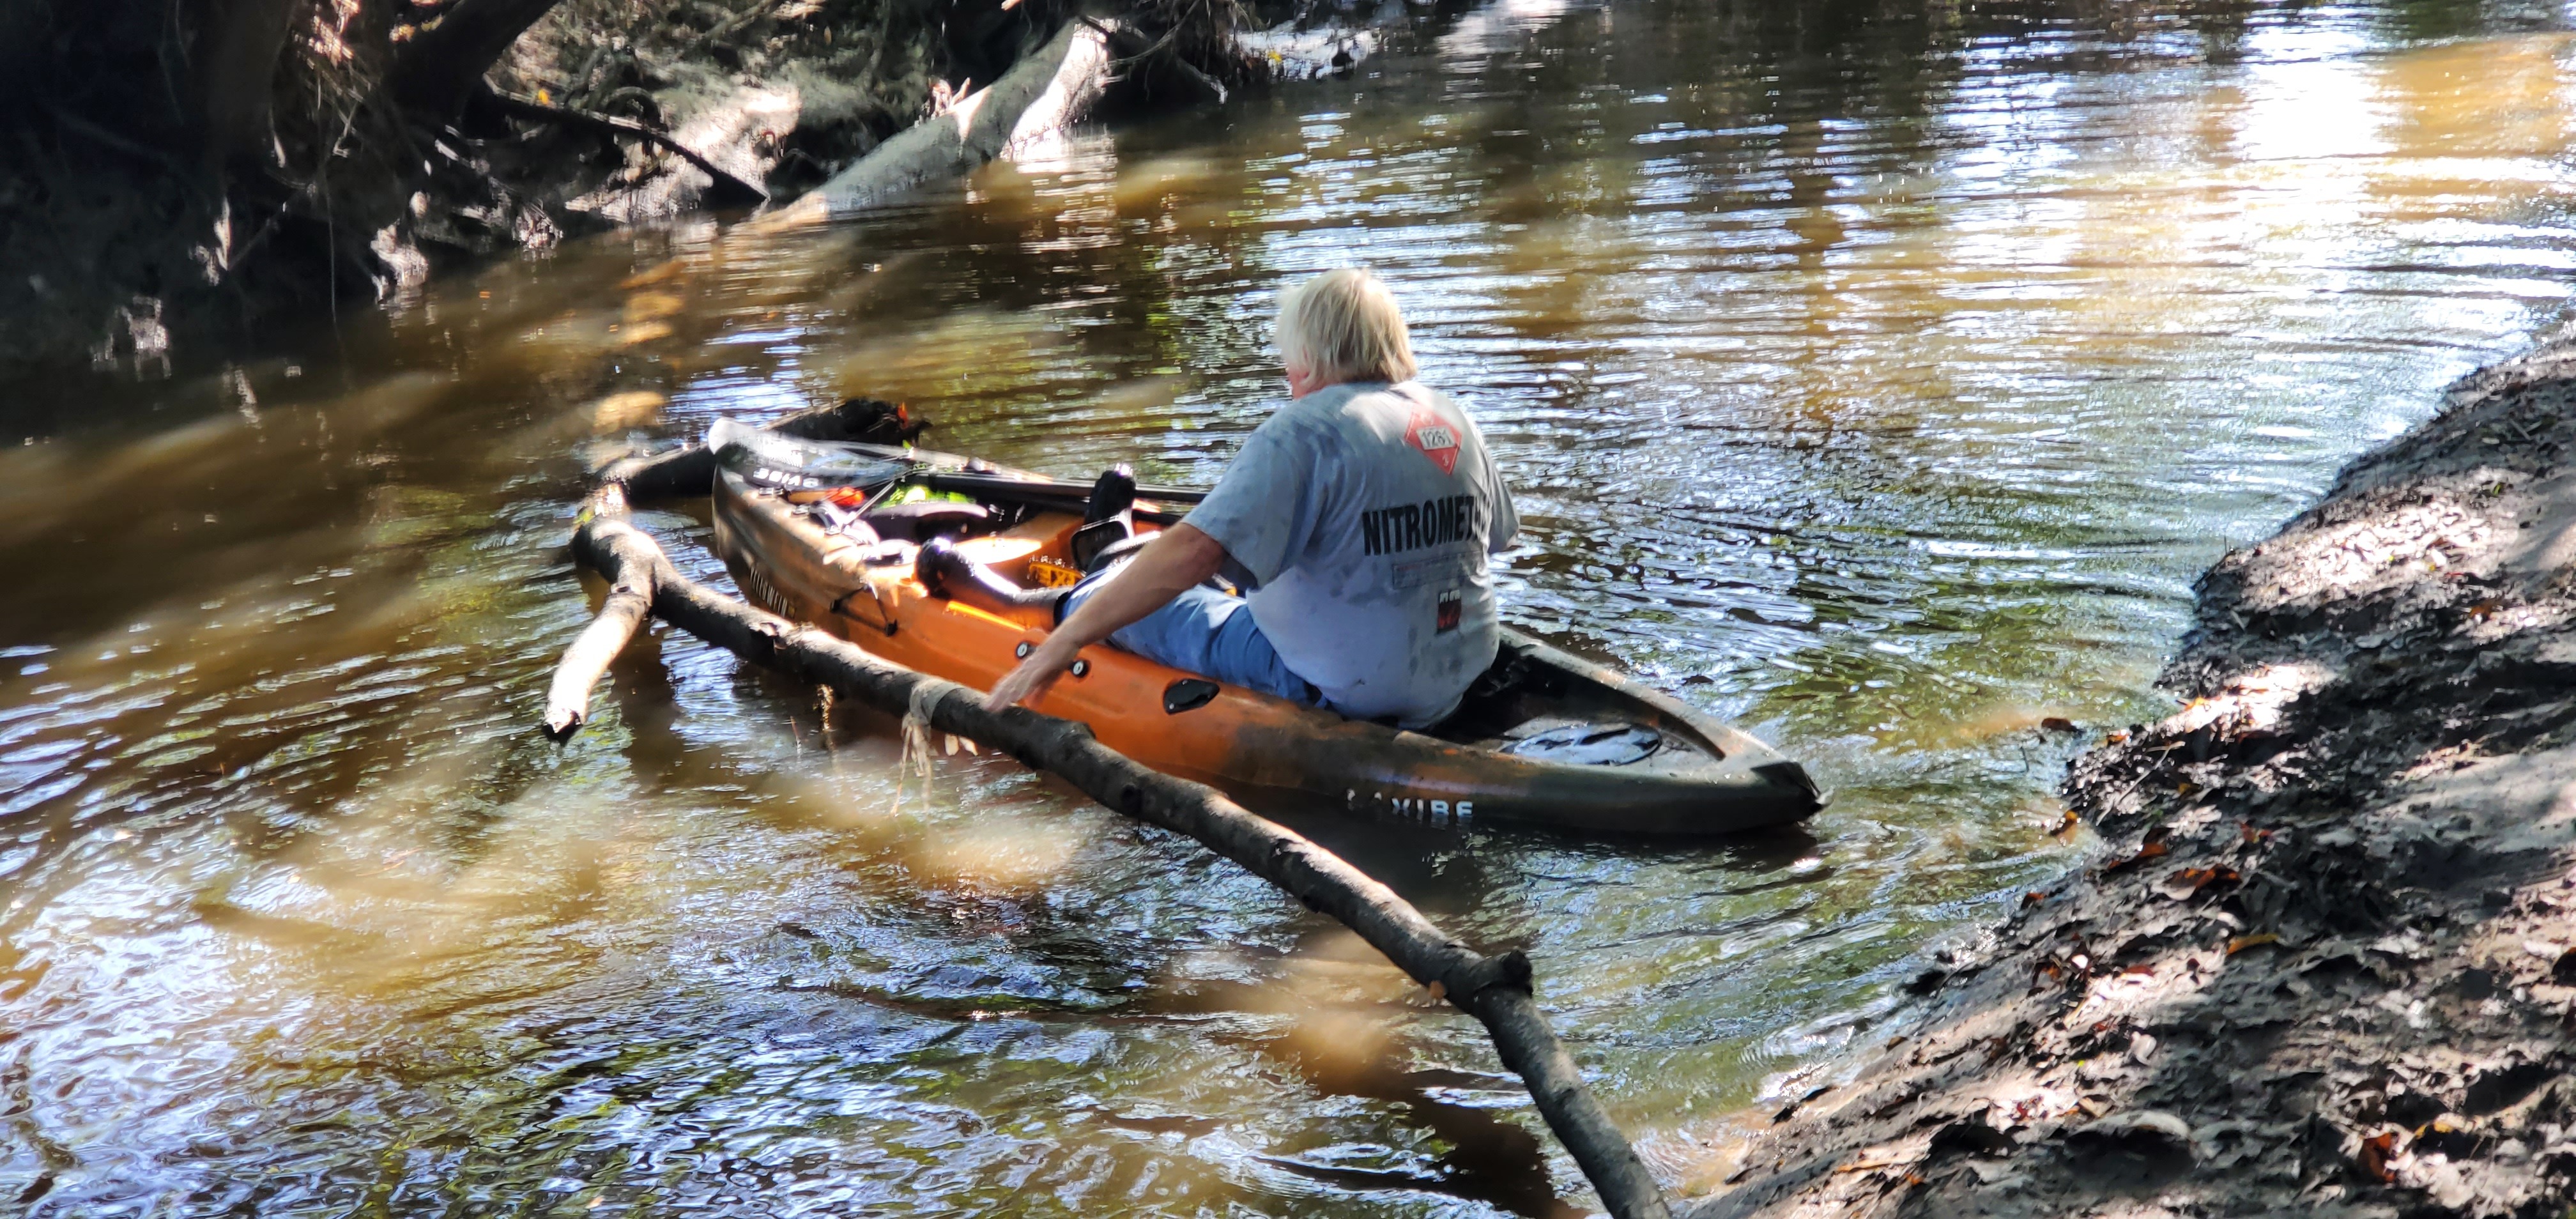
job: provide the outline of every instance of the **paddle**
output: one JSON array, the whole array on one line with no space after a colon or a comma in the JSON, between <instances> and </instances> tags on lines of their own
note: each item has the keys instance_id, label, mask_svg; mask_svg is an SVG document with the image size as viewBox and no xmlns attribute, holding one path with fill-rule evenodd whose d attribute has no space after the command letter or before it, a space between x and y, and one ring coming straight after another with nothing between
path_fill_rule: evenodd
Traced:
<instances>
[{"instance_id":1,"label":"paddle","mask_svg":"<svg viewBox=\"0 0 2576 1219\"><path fill-rule=\"evenodd\" d=\"M936 491L964 494L982 500L1024 504L1081 513L1092 491L1091 484L1065 480L1031 478L992 473L937 471L914 475L912 481ZM1134 514L1139 518L1167 524L1178 520L1186 513L1147 506L1148 502L1193 506L1206 498L1206 491L1140 484L1135 491L1139 502Z\"/></svg>"},{"instance_id":2,"label":"paddle","mask_svg":"<svg viewBox=\"0 0 2576 1219\"><path fill-rule=\"evenodd\" d=\"M993 473L933 471L915 479L936 490L999 498L1037 496L1051 499L1070 498L1085 501L1093 489L1091 484L1067 480L1032 478ZM1198 504L1206 498L1207 491L1140 484L1136 489L1137 498L1183 504Z\"/></svg>"}]
</instances>

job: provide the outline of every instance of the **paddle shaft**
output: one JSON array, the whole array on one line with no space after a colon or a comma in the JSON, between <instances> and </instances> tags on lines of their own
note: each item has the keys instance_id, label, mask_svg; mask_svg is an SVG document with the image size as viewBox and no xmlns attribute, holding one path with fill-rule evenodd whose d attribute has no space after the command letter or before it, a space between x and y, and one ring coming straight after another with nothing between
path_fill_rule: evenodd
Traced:
<instances>
[{"instance_id":1,"label":"paddle shaft","mask_svg":"<svg viewBox=\"0 0 2576 1219\"><path fill-rule=\"evenodd\" d=\"M912 480L935 491L963 494L982 500L1008 502L1066 511L1079 515L1084 510L1093 489L1091 485L1067 480L1037 479L995 473L935 471L915 475ZM1181 488L1141 485L1136 488L1138 518L1167 524L1180 520L1186 513L1157 505L1195 505L1205 500L1207 492Z\"/></svg>"}]
</instances>

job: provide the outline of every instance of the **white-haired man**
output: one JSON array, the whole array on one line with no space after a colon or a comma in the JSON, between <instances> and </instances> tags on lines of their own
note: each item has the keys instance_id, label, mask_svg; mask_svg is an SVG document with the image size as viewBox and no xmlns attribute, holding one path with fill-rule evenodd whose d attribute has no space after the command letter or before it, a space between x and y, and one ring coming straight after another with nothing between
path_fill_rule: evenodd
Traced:
<instances>
[{"instance_id":1,"label":"white-haired man","mask_svg":"<svg viewBox=\"0 0 2576 1219\"><path fill-rule=\"evenodd\" d=\"M1368 271L1344 268L1309 279L1283 296L1276 333L1292 399L1254 432L1205 501L1108 576L1092 578L1063 598L1058 627L992 690L986 705L998 709L1034 698L1060 677L1082 648L1104 640L1149 659L1308 705L1419 728L1445 718L1497 653L1499 626L1487 557L1515 537L1518 517L1473 420L1439 393L1419 384L1404 321L1387 287ZM1220 571L1248 594L1238 599L1205 585Z\"/></svg>"}]
</instances>

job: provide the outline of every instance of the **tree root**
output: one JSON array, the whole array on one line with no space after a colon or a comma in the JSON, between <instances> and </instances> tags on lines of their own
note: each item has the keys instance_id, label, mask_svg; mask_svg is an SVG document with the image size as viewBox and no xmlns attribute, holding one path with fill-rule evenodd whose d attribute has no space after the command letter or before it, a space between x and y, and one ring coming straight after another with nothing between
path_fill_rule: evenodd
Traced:
<instances>
[{"instance_id":1,"label":"tree root","mask_svg":"<svg viewBox=\"0 0 2576 1219\"><path fill-rule=\"evenodd\" d=\"M724 169L670 135L636 122L605 115L551 105L493 90L486 100L501 110L514 116L572 126L612 136L622 135L662 146L710 176L714 184L708 193L707 203L718 207L755 205L769 200L768 191Z\"/></svg>"}]
</instances>

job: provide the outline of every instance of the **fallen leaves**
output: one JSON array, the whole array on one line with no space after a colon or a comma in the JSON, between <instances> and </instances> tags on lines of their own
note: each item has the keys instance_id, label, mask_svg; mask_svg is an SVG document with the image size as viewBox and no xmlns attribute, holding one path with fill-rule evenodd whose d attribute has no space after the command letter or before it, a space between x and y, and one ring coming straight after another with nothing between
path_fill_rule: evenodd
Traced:
<instances>
[{"instance_id":1,"label":"fallen leaves","mask_svg":"<svg viewBox=\"0 0 2576 1219\"><path fill-rule=\"evenodd\" d=\"M2231 884L2242 880L2241 874L2237 869L2221 865L2184 867L2170 874L2159 888L2166 896L2178 899L2193 896L2215 884Z\"/></svg>"},{"instance_id":2,"label":"fallen leaves","mask_svg":"<svg viewBox=\"0 0 2576 1219\"><path fill-rule=\"evenodd\" d=\"M2094 1105L2088 1104L2086 1109L2099 1120L2070 1133L2070 1140L2119 1147L2138 1152L2154 1153L2187 1151L2191 1144L2192 1127L2175 1114L2159 1110L2143 1109L2113 1114L2094 1113Z\"/></svg>"},{"instance_id":3,"label":"fallen leaves","mask_svg":"<svg viewBox=\"0 0 2576 1219\"><path fill-rule=\"evenodd\" d=\"M2384 1184L2394 1182L2396 1177L2392 1164L2396 1154L2396 1132L2388 1131L2362 1141L2357 1158L2362 1172Z\"/></svg>"},{"instance_id":4,"label":"fallen leaves","mask_svg":"<svg viewBox=\"0 0 2576 1219\"><path fill-rule=\"evenodd\" d=\"M2058 1088L2034 1085L2023 1087L2016 1096L1996 1096L1997 1104L1994 1111L2007 1127L2019 1127L2042 1121L2053 1121L2078 1110L2081 1102L2075 1094Z\"/></svg>"},{"instance_id":5,"label":"fallen leaves","mask_svg":"<svg viewBox=\"0 0 2576 1219\"><path fill-rule=\"evenodd\" d=\"M1909 1168L1914 1161L1899 1159L1861 1160L1834 1168L1835 1173L1853 1173L1875 1171L1891 1168Z\"/></svg>"},{"instance_id":6,"label":"fallen leaves","mask_svg":"<svg viewBox=\"0 0 2576 1219\"><path fill-rule=\"evenodd\" d=\"M2231 956L2252 948L2268 945L2278 945L2282 938L2275 932L2262 932L2249 935L2231 938L2226 945L2226 955Z\"/></svg>"},{"instance_id":7,"label":"fallen leaves","mask_svg":"<svg viewBox=\"0 0 2576 1219\"><path fill-rule=\"evenodd\" d=\"M2169 854L2169 848L2162 840L2144 842L2135 854L2107 865L2102 870L2105 875L2115 873L2130 867Z\"/></svg>"}]
</instances>

